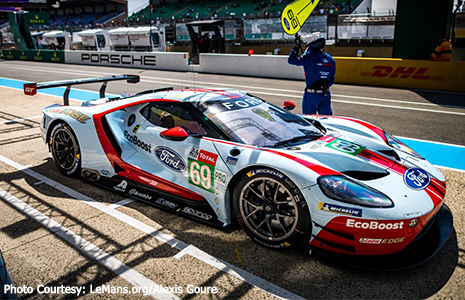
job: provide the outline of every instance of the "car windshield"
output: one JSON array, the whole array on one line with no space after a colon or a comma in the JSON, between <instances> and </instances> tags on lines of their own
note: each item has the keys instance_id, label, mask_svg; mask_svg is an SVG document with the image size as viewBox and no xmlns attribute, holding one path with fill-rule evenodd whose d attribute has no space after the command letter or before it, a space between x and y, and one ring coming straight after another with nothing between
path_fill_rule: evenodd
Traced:
<instances>
[{"instance_id":1,"label":"car windshield","mask_svg":"<svg viewBox=\"0 0 465 300\"><path fill-rule=\"evenodd\" d=\"M224 130L227 135L234 141L251 145L266 147L273 147L282 146L317 138L321 136L321 131L304 119L253 96L243 94L238 97L227 100L198 102L197 107L211 120Z\"/></svg>"}]
</instances>

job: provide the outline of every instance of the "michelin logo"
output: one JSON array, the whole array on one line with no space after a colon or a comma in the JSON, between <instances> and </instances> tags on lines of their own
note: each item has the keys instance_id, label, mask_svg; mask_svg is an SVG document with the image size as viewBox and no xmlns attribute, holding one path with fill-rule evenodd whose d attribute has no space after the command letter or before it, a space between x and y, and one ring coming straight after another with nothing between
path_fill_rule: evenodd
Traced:
<instances>
[{"instance_id":1,"label":"michelin logo","mask_svg":"<svg viewBox=\"0 0 465 300\"><path fill-rule=\"evenodd\" d=\"M352 208L327 203L321 202L319 202L319 207L318 205L319 210L336 213L353 216L358 217L362 217L362 209Z\"/></svg>"}]
</instances>

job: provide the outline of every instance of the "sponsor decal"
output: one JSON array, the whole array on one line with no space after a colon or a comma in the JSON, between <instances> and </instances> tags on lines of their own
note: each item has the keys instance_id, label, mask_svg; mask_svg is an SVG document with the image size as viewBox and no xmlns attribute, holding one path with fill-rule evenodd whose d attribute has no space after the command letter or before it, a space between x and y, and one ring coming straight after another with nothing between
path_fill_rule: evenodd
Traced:
<instances>
[{"instance_id":1,"label":"sponsor decal","mask_svg":"<svg viewBox=\"0 0 465 300\"><path fill-rule=\"evenodd\" d=\"M133 133L137 133L138 129L139 131L140 125L136 125L133 129Z\"/></svg>"},{"instance_id":2,"label":"sponsor decal","mask_svg":"<svg viewBox=\"0 0 465 300\"><path fill-rule=\"evenodd\" d=\"M118 184L118 185L114 187L115 192L116 191L125 192L125 191L127 187L127 181L123 180Z\"/></svg>"},{"instance_id":3,"label":"sponsor decal","mask_svg":"<svg viewBox=\"0 0 465 300\"><path fill-rule=\"evenodd\" d=\"M100 174L107 176L111 175L110 174L110 171L109 171L105 169L101 169L100 172Z\"/></svg>"},{"instance_id":4,"label":"sponsor decal","mask_svg":"<svg viewBox=\"0 0 465 300\"><path fill-rule=\"evenodd\" d=\"M360 238L359 241L360 243L367 244L380 244L382 240L383 239L367 238Z\"/></svg>"},{"instance_id":5,"label":"sponsor decal","mask_svg":"<svg viewBox=\"0 0 465 300\"><path fill-rule=\"evenodd\" d=\"M133 54L116 54L82 53L81 56L81 62L88 63L98 63L96 64L104 63L114 65L121 65L119 64L128 65L151 66L156 66L156 55Z\"/></svg>"},{"instance_id":6,"label":"sponsor decal","mask_svg":"<svg viewBox=\"0 0 465 300\"><path fill-rule=\"evenodd\" d=\"M76 119L78 122L83 124L87 122L86 121L90 119L90 117L86 115L81 112L77 111L73 109L64 109L59 112L60 114L64 114L69 116L72 118Z\"/></svg>"},{"instance_id":7,"label":"sponsor decal","mask_svg":"<svg viewBox=\"0 0 465 300\"><path fill-rule=\"evenodd\" d=\"M326 144L325 142L320 140L316 140L316 141L310 143L308 147L306 148L311 149L316 151L322 149Z\"/></svg>"},{"instance_id":8,"label":"sponsor decal","mask_svg":"<svg viewBox=\"0 0 465 300\"><path fill-rule=\"evenodd\" d=\"M156 202L155 200L155 203L171 208L175 209L176 208L179 206L175 203L167 200L163 198L158 198Z\"/></svg>"},{"instance_id":9,"label":"sponsor decal","mask_svg":"<svg viewBox=\"0 0 465 300\"><path fill-rule=\"evenodd\" d=\"M410 79L408 78L419 80L429 80L442 81L444 80L444 76L425 75L429 68L421 67L404 67L400 66L395 69L390 66L373 66L372 72L361 72L361 76L370 77L391 78Z\"/></svg>"},{"instance_id":10,"label":"sponsor decal","mask_svg":"<svg viewBox=\"0 0 465 300\"><path fill-rule=\"evenodd\" d=\"M24 93L27 95L35 95L37 93L37 89L35 85L31 85L25 84L24 87Z\"/></svg>"},{"instance_id":11,"label":"sponsor decal","mask_svg":"<svg viewBox=\"0 0 465 300\"><path fill-rule=\"evenodd\" d=\"M430 183L431 179L430 175L425 171L419 168L410 168L405 171L403 176L404 182L408 187L414 190L422 190L426 188Z\"/></svg>"},{"instance_id":12,"label":"sponsor decal","mask_svg":"<svg viewBox=\"0 0 465 300\"><path fill-rule=\"evenodd\" d=\"M336 213L358 217L362 217L362 209L352 208L321 202L319 202L319 207L318 205L319 210Z\"/></svg>"},{"instance_id":13,"label":"sponsor decal","mask_svg":"<svg viewBox=\"0 0 465 300\"><path fill-rule=\"evenodd\" d=\"M189 207L184 207L182 211L183 212L190 215L203 219L208 221L209 220L213 217L212 216L208 214L194 209Z\"/></svg>"},{"instance_id":14,"label":"sponsor decal","mask_svg":"<svg viewBox=\"0 0 465 300\"><path fill-rule=\"evenodd\" d=\"M361 221L352 219L348 219L347 218L346 227L353 228L363 229L378 230L394 230L403 229L404 222L403 221L397 222L389 222L383 223L376 221Z\"/></svg>"},{"instance_id":15,"label":"sponsor decal","mask_svg":"<svg viewBox=\"0 0 465 300\"><path fill-rule=\"evenodd\" d=\"M166 147L160 146L156 148L155 149L155 154L157 158L158 158L160 162L170 169L177 172L182 172L186 170L186 164L184 160L178 153L171 149Z\"/></svg>"},{"instance_id":16,"label":"sponsor decal","mask_svg":"<svg viewBox=\"0 0 465 300\"><path fill-rule=\"evenodd\" d=\"M196 147L192 147L190 151L189 152L189 158L193 158L191 159L197 160L199 153L200 149Z\"/></svg>"},{"instance_id":17,"label":"sponsor decal","mask_svg":"<svg viewBox=\"0 0 465 300\"><path fill-rule=\"evenodd\" d=\"M318 141L326 143L329 143L337 139L336 138L336 137L332 136L334 135L327 134L329 135L326 135L317 140Z\"/></svg>"},{"instance_id":18,"label":"sponsor decal","mask_svg":"<svg viewBox=\"0 0 465 300\"><path fill-rule=\"evenodd\" d=\"M152 198L150 195L142 193L137 190L133 188L129 192L129 194L135 196L149 200L153 199Z\"/></svg>"},{"instance_id":19,"label":"sponsor decal","mask_svg":"<svg viewBox=\"0 0 465 300\"><path fill-rule=\"evenodd\" d=\"M228 164L232 165L236 165L237 163L238 158L230 156L228 156L226 162Z\"/></svg>"},{"instance_id":20,"label":"sponsor decal","mask_svg":"<svg viewBox=\"0 0 465 300\"><path fill-rule=\"evenodd\" d=\"M331 142L326 145L326 146L344 153L355 156L365 149L365 147L358 144L341 139L336 139Z\"/></svg>"},{"instance_id":21,"label":"sponsor decal","mask_svg":"<svg viewBox=\"0 0 465 300\"><path fill-rule=\"evenodd\" d=\"M359 241L360 243L367 244L394 244L401 243L405 241L405 237L401 237L399 238L380 239L372 238L360 238Z\"/></svg>"},{"instance_id":22,"label":"sponsor decal","mask_svg":"<svg viewBox=\"0 0 465 300\"><path fill-rule=\"evenodd\" d=\"M285 175L277 171L270 169L262 168L258 168L260 169L255 169L248 172L247 175L249 177L256 176L254 175L261 174L266 174L275 176L283 180L287 178Z\"/></svg>"},{"instance_id":23,"label":"sponsor decal","mask_svg":"<svg viewBox=\"0 0 465 300\"><path fill-rule=\"evenodd\" d=\"M208 191L214 194L214 187L213 183L215 179L215 166L217 159L218 155L204 150L199 150L197 160L195 160L190 157L188 159L188 167L189 171L188 178L190 183ZM191 156L191 154L188 155Z\"/></svg>"},{"instance_id":24,"label":"sponsor decal","mask_svg":"<svg viewBox=\"0 0 465 300\"><path fill-rule=\"evenodd\" d=\"M311 115L313 116L310 116L311 119L320 120L325 120L330 118L327 116Z\"/></svg>"},{"instance_id":25,"label":"sponsor decal","mask_svg":"<svg viewBox=\"0 0 465 300\"><path fill-rule=\"evenodd\" d=\"M149 152L147 153L152 153L152 149L153 145L146 143L138 138L136 135L131 135L126 129L124 132L124 137L130 142L143 150Z\"/></svg>"},{"instance_id":26,"label":"sponsor decal","mask_svg":"<svg viewBox=\"0 0 465 300\"><path fill-rule=\"evenodd\" d=\"M52 109L47 109L46 112L51 113L60 113L62 109L56 108L50 108Z\"/></svg>"},{"instance_id":27,"label":"sponsor decal","mask_svg":"<svg viewBox=\"0 0 465 300\"><path fill-rule=\"evenodd\" d=\"M252 98L243 98L239 100L235 100L233 99L230 101L220 101L223 106L223 111L237 110L240 109L257 106L263 103L261 100Z\"/></svg>"},{"instance_id":28,"label":"sponsor decal","mask_svg":"<svg viewBox=\"0 0 465 300\"><path fill-rule=\"evenodd\" d=\"M219 170L215 170L214 176L214 180L215 184L225 187L226 187L227 177L227 173L223 171Z\"/></svg>"},{"instance_id":29,"label":"sponsor decal","mask_svg":"<svg viewBox=\"0 0 465 300\"><path fill-rule=\"evenodd\" d=\"M216 165L216 163L218 155L207 151L201 150L200 151L197 159L200 163L201 162L214 166Z\"/></svg>"},{"instance_id":30,"label":"sponsor decal","mask_svg":"<svg viewBox=\"0 0 465 300\"><path fill-rule=\"evenodd\" d=\"M155 203L174 209L178 207L178 204L174 203L163 198L160 198L156 200Z\"/></svg>"}]
</instances>

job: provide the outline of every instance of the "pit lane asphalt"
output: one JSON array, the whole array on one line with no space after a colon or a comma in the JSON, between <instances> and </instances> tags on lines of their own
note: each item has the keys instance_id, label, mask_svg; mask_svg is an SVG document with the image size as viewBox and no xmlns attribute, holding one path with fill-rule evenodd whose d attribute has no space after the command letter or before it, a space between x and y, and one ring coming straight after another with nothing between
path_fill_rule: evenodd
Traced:
<instances>
[{"instance_id":1,"label":"pit lane asphalt","mask_svg":"<svg viewBox=\"0 0 465 300\"><path fill-rule=\"evenodd\" d=\"M455 231L443 250L428 263L410 270L391 273L377 273L354 270L316 255L308 256L304 250L270 251L252 243L242 231L234 226L223 230L215 229L165 212L139 202L133 202L117 210L159 230L300 296L311 299L344 298L450 298L465 299L465 242L463 238L465 226L464 201L465 173L443 170L447 180L448 189L446 201L454 213ZM235 298L260 299L271 298L271 295L187 255L178 260L172 257L180 252L128 225L83 203L5 163L0 162L0 188L8 192L92 243L154 282L168 286L206 285L217 286L221 292L217 295L199 295L199 299L220 298ZM97 285L131 286L128 282L81 253L30 218L25 216L1 200L0 245L13 280L17 286L58 285ZM17 90L0 88L0 155L10 159L104 204L113 204L125 198L77 179L65 178L59 175L39 135L39 119L8 122L2 121L38 116L42 108L50 104L62 102L60 98L39 95L33 98L24 96ZM47 72L43 68L55 69L55 64L28 64L29 71L15 69L0 63L0 76L30 81L53 80L91 76L68 70L68 74ZM298 90L302 83L290 81L280 86L276 80L195 74L196 81L227 82L245 82L250 86ZM398 99L386 89L359 87L335 86L332 92L336 95L336 88L353 89L349 95L360 93L364 97ZM135 86L124 83L109 84L109 93L126 93L168 85L142 82ZM144 77L148 71L78 66L68 66L69 69L113 74L141 72ZM191 80L192 74L172 72L155 72L148 75L154 77ZM395 90L411 102L428 103L425 99L410 91ZM438 99L461 99L459 94L434 93ZM350 104L369 111L378 109L380 115L390 114L383 108ZM121 294L85 295L89 299L100 297L120 299ZM283 97L256 94L279 105ZM463 144L463 135L444 140L426 139ZM464 109L435 107L435 109L463 113ZM393 132L394 134L417 138L426 138L421 135ZM349 105L335 102L333 106L336 112ZM362 111L360 115L345 115L368 120ZM441 114L438 118L446 120L455 115ZM23 298L43 298L43 295L34 294ZM33 68L42 68L42 74L34 74ZM25 68L27 64L16 63L12 66ZM371 122L382 126L375 117ZM142 298L141 294L125 296ZM465 118L458 115L457 123ZM400 113L401 109L388 109ZM404 128L412 125L406 122ZM185 293L177 296L187 297ZM438 130L447 130L439 126Z\"/></svg>"}]
</instances>

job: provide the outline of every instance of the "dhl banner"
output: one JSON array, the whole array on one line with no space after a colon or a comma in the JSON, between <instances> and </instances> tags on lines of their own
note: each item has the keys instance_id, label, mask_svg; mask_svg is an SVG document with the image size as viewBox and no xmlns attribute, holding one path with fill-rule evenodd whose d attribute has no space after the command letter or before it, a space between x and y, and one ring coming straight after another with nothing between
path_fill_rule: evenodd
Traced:
<instances>
[{"instance_id":1,"label":"dhl banner","mask_svg":"<svg viewBox=\"0 0 465 300\"><path fill-rule=\"evenodd\" d=\"M426 89L465 92L465 61L456 61L440 62L420 60L387 59L365 58L334 57L336 64L336 82L339 83L380 86L396 87L418 89Z\"/></svg>"}]
</instances>

